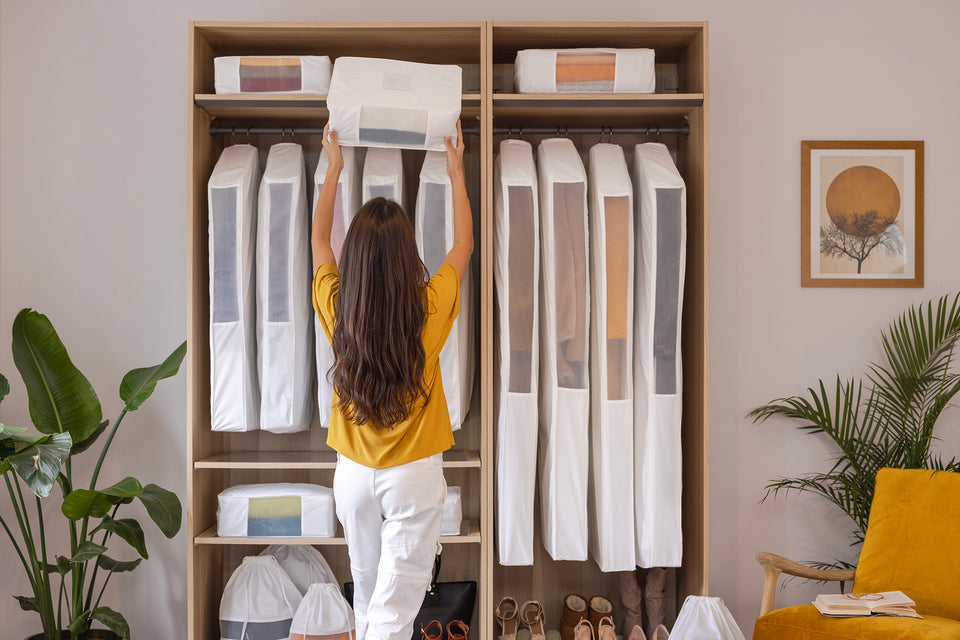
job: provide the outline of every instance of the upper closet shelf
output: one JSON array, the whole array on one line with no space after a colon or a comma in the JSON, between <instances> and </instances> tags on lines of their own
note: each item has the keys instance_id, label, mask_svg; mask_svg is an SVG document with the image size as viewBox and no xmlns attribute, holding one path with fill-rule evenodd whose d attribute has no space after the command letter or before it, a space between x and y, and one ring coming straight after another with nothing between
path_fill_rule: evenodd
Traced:
<instances>
[{"instance_id":1,"label":"upper closet shelf","mask_svg":"<svg viewBox=\"0 0 960 640\"><path fill-rule=\"evenodd\" d=\"M327 117L326 96L315 94L195 94L194 102L196 106L203 108L210 116L225 118L264 118L290 120L310 120ZM481 94L462 94L462 109L466 112L475 111L478 115L481 102Z\"/></svg>"}]
</instances>

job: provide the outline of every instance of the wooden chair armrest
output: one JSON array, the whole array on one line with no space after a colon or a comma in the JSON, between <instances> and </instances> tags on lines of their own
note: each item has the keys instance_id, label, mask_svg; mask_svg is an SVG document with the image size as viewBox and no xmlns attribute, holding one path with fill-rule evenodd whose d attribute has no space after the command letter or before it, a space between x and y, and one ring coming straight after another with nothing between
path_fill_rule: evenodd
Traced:
<instances>
[{"instance_id":1,"label":"wooden chair armrest","mask_svg":"<svg viewBox=\"0 0 960 640\"><path fill-rule=\"evenodd\" d=\"M801 564L779 555L767 552L758 551L754 556L764 571L765 577L761 605L760 617L764 615L774 608L775 593L778 578L781 572L803 578L824 581L853 581L855 574L855 569L837 570L823 570L814 568Z\"/></svg>"}]
</instances>

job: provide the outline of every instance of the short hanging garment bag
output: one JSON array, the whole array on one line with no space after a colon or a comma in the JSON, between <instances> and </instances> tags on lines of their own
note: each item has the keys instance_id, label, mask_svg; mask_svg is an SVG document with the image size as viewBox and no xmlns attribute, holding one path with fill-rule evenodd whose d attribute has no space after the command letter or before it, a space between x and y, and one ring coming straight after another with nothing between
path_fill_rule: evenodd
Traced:
<instances>
[{"instance_id":1,"label":"short hanging garment bag","mask_svg":"<svg viewBox=\"0 0 960 640\"><path fill-rule=\"evenodd\" d=\"M539 145L538 157L541 203L542 290L540 394L540 472L543 545L554 560L587 560L587 517L589 386L588 368L589 328L589 295L587 209L587 177L578 152L570 139L546 139Z\"/></svg>"},{"instance_id":2,"label":"short hanging garment bag","mask_svg":"<svg viewBox=\"0 0 960 640\"><path fill-rule=\"evenodd\" d=\"M403 167L401 153L399 149L368 148L366 152L364 163L362 179L362 203L366 202L377 197L382 197L397 202L406 210L404 194Z\"/></svg>"},{"instance_id":3,"label":"short hanging garment bag","mask_svg":"<svg viewBox=\"0 0 960 640\"><path fill-rule=\"evenodd\" d=\"M420 174L415 214L415 236L420 255L431 277L439 270L454 242L454 218L452 190L450 180L446 172L446 152L427 151ZM475 368L473 339L474 333L474 317L471 270L469 264L460 284L461 309L454 322L439 359L444 394L447 402L452 430L459 430L469 409Z\"/></svg>"},{"instance_id":4,"label":"short hanging garment bag","mask_svg":"<svg viewBox=\"0 0 960 640\"><path fill-rule=\"evenodd\" d=\"M270 148L259 194L257 241L258 364L261 393L261 428L276 433L289 433L308 430L312 416L313 336L310 291L310 227L307 212L306 177L302 146L292 143L279 143Z\"/></svg>"},{"instance_id":5,"label":"short hanging garment bag","mask_svg":"<svg viewBox=\"0 0 960 640\"><path fill-rule=\"evenodd\" d=\"M224 149L208 182L209 238L210 355L211 427L214 431L251 431L259 428L260 397L257 374L254 261L257 220L256 200L259 181L259 163L257 149L250 145L236 145Z\"/></svg>"},{"instance_id":6,"label":"short hanging garment bag","mask_svg":"<svg viewBox=\"0 0 960 640\"><path fill-rule=\"evenodd\" d=\"M633 512L634 494L632 483L623 479L629 478L633 468L633 407L632 386L634 256L633 189L622 147L612 144L596 144L589 151L591 264L591 445L592 459L589 490L591 554L602 571L632 571L635 567Z\"/></svg>"},{"instance_id":7,"label":"short hanging garment bag","mask_svg":"<svg viewBox=\"0 0 960 640\"><path fill-rule=\"evenodd\" d=\"M339 263L343 242L349 225L361 204L361 179L358 168L355 149L350 147L341 147L344 164L337 186L331 233L331 244L335 258ZM318 402L320 427L328 428L333 395L333 385L330 370L334 363L333 349L320 324L318 319L314 314L314 325L318 387ZM315 175L315 185L312 211L315 213L320 191L324 183L329 162L325 151L322 150ZM314 274L320 265L313 265Z\"/></svg>"},{"instance_id":8,"label":"short hanging garment bag","mask_svg":"<svg viewBox=\"0 0 960 640\"><path fill-rule=\"evenodd\" d=\"M497 546L499 561L502 565L533 565L534 501L538 403L538 355L539 222L537 177L531 144L518 140L504 140L494 165L494 270L497 311L495 326L495 410L497 417L496 471L497 495Z\"/></svg>"},{"instance_id":9,"label":"short hanging garment bag","mask_svg":"<svg viewBox=\"0 0 960 640\"><path fill-rule=\"evenodd\" d=\"M681 521L681 375L680 330L685 263L686 227L685 219L686 199L685 185L665 144L647 143L635 146L636 205L638 213L636 275L634 386L636 538L637 564L643 567L680 567L682 552Z\"/></svg>"}]
</instances>

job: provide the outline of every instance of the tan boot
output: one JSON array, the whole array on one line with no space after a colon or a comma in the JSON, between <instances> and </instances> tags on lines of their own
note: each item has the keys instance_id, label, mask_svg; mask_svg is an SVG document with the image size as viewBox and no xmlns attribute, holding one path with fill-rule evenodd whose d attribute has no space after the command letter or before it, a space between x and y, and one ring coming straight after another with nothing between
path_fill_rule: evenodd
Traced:
<instances>
[{"instance_id":1,"label":"tan boot","mask_svg":"<svg viewBox=\"0 0 960 640\"><path fill-rule=\"evenodd\" d=\"M649 638L655 638L659 628L664 622L666 610L666 579L667 569L660 567L645 569L646 575L643 600L646 617L645 627Z\"/></svg>"},{"instance_id":2,"label":"tan boot","mask_svg":"<svg viewBox=\"0 0 960 640\"><path fill-rule=\"evenodd\" d=\"M588 618L595 631L599 628L599 623L603 617L613 617L613 606L611 601L603 596L597 595L589 598L588 609Z\"/></svg>"},{"instance_id":3,"label":"tan boot","mask_svg":"<svg viewBox=\"0 0 960 640\"><path fill-rule=\"evenodd\" d=\"M642 632L643 591L638 581L638 571L623 571L618 573L620 596L624 609L625 615L622 630L623 638L629 638L635 627L641 627Z\"/></svg>"},{"instance_id":4,"label":"tan boot","mask_svg":"<svg viewBox=\"0 0 960 640\"><path fill-rule=\"evenodd\" d=\"M561 640L574 640L574 629L581 619L587 618L588 613L586 599L577 594L568 594L564 600L560 623L560 630Z\"/></svg>"}]
</instances>

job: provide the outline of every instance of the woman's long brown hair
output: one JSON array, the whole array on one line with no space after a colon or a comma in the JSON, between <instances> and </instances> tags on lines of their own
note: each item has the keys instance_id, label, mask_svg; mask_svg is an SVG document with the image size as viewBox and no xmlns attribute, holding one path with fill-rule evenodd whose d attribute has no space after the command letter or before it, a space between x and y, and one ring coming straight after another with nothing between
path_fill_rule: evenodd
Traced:
<instances>
[{"instance_id":1,"label":"woman's long brown hair","mask_svg":"<svg viewBox=\"0 0 960 640\"><path fill-rule=\"evenodd\" d=\"M409 218L397 203L378 197L364 204L353 218L344 240L339 267L340 281L332 343L335 359L333 367L333 383L339 399L338 408L344 417L359 425L368 424L377 429L390 428L406 419L415 400L428 394L423 385L425 355L421 336L425 314L423 293L428 273L418 254Z\"/></svg>"}]
</instances>

